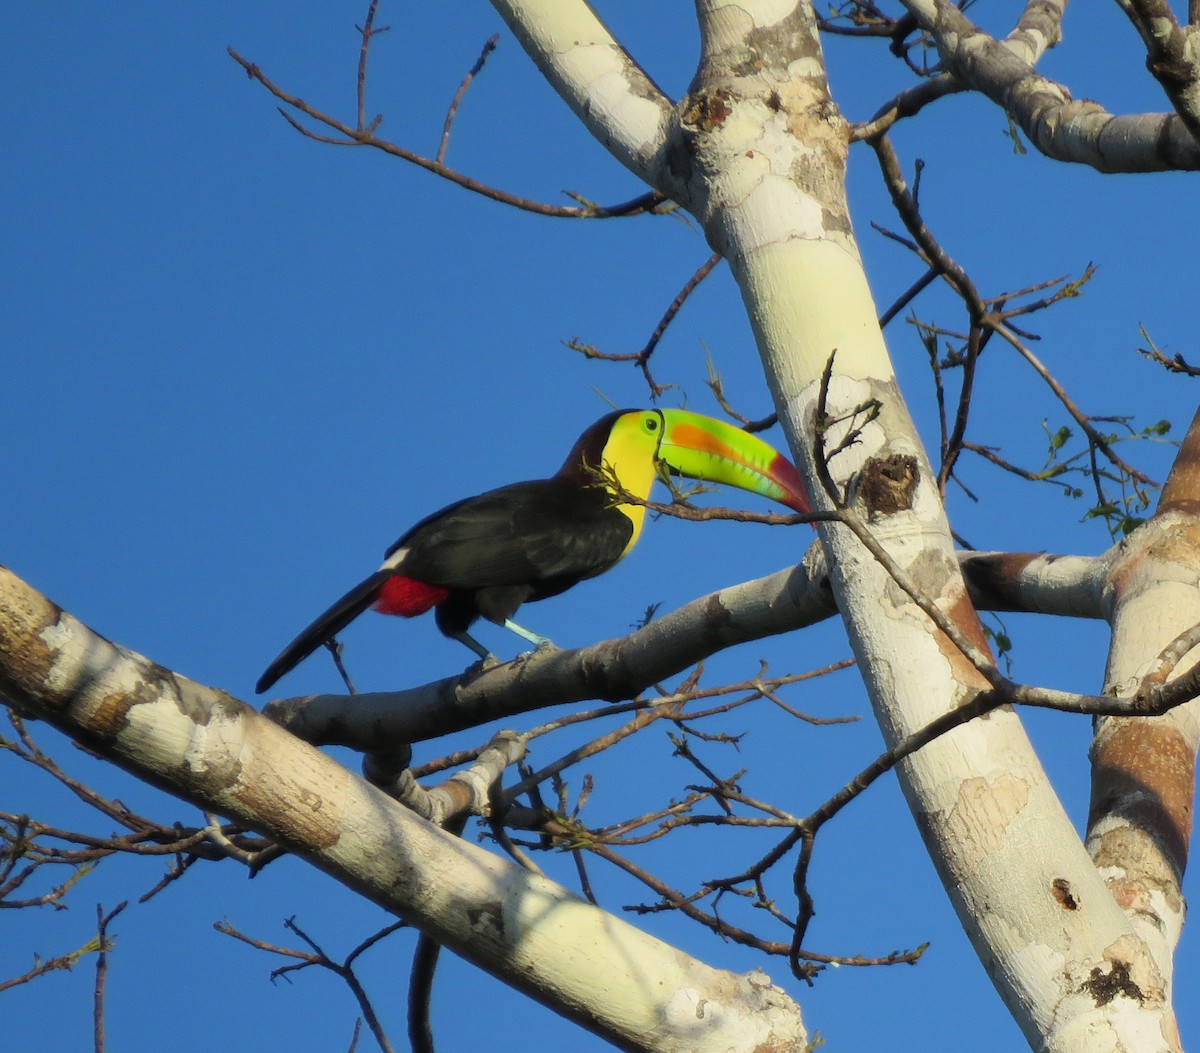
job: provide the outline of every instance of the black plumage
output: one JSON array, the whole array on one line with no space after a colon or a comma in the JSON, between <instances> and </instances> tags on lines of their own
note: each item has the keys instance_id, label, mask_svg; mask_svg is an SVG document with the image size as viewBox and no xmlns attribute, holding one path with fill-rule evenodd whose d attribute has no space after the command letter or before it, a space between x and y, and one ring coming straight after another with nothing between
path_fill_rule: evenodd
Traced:
<instances>
[{"instance_id":1,"label":"black plumage","mask_svg":"<svg viewBox=\"0 0 1200 1053\"><path fill-rule=\"evenodd\" d=\"M581 489L576 483L556 477L513 484L456 503L420 521L385 552L385 565L404 549L398 570L406 578L450 589L450 596L436 607L437 626L448 636L464 632L481 616L501 625L522 603L551 597L608 569L622 557L633 535L633 522L613 504L611 495L598 485Z\"/></svg>"},{"instance_id":2,"label":"black plumage","mask_svg":"<svg viewBox=\"0 0 1200 1053\"><path fill-rule=\"evenodd\" d=\"M336 601L278 655L257 681L256 692L261 693L371 606L385 613L414 617L434 607L436 624L445 636L460 640L483 658L487 652L467 631L481 617L518 632L533 643L542 639L509 621L523 603L551 597L614 566L634 541L635 525L589 468L600 463L605 440L619 413L605 416L580 437L560 471L552 478L515 483L453 503L419 521L386 550L383 566Z\"/></svg>"},{"instance_id":3,"label":"black plumage","mask_svg":"<svg viewBox=\"0 0 1200 1053\"><path fill-rule=\"evenodd\" d=\"M268 667L256 685L260 694L369 607L390 614L412 617L433 609L439 629L485 658L489 654L467 631L481 617L507 628L536 645L548 642L511 621L521 604L554 596L611 568L633 547L645 519L643 504L662 470L737 486L783 502L802 513L810 509L795 467L766 443L730 425L683 410L627 410L608 414L583 432L554 477L516 483L451 504L419 521L388 549L382 566L337 601L292 641Z\"/></svg>"}]
</instances>

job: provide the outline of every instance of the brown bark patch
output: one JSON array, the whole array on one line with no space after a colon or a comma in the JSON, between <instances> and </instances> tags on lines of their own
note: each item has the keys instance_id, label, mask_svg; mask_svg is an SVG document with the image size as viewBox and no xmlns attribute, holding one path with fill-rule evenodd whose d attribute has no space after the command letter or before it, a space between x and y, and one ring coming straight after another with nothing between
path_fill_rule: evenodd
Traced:
<instances>
[{"instance_id":1,"label":"brown bark patch","mask_svg":"<svg viewBox=\"0 0 1200 1053\"><path fill-rule=\"evenodd\" d=\"M911 509L919 477L918 459L909 455L894 454L888 456L869 459L864 466L860 479L859 491L869 514L888 515Z\"/></svg>"},{"instance_id":2,"label":"brown bark patch","mask_svg":"<svg viewBox=\"0 0 1200 1053\"><path fill-rule=\"evenodd\" d=\"M1185 436L1163 489L1158 508L1159 515L1172 510L1195 515L1200 508L1200 411L1198 411Z\"/></svg>"},{"instance_id":3,"label":"brown bark patch","mask_svg":"<svg viewBox=\"0 0 1200 1053\"><path fill-rule=\"evenodd\" d=\"M1150 719L1119 720L1093 748L1093 779L1089 827L1102 817L1118 815L1155 842L1178 878L1186 865L1192 822L1195 769L1195 757L1179 730L1170 724ZM1129 861L1101 860L1097 858L1097 864L1128 866Z\"/></svg>"},{"instance_id":4,"label":"brown bark patch","mask_svg":"<svg viewBox=\"0 0 1200 1053\"><path fill-rule=\"evenodd\" d=\"M996 611L1021 611L1027 608L1022 599L1021 590L1022 575L1028 565L1036 559L1044 558L1048 564L1054 560L1053 556L1044 557L1037 553L990 553L986 555L973 554L963 563L963 572L977 606Z\"/></svg>"},{"instance_id":5,"label":"brown bark patch","mask_svg":"<svg viewBox=\"0 0 1200 1053\"><path fill-rule=\"evenodd\" d=\"M1146 1000L1141 988L1132 980L1130 965L1124 961L1112 961L1107 969L1098 966L1093 968L1089 977L1080 987L1079 991L1090 993L1097 1007L1107 1005L1120 995L1134 999L1140 1004Z\"/></svg>"},{"instance_id":6,"label":"brown bark patch","mask_svg":"<svg viewBox=\"0 0 1200 1053\"><path fill-rule=\"evenodd\" d=\"M46 637L46 630L59 624L64 616L61 609L32 589L5 568L0 567L0 692L17 703L35 699L38 706L55 710L63 708L74 694L71 690L51 691L46 681L59 652Z\"/></svg>"},{"instance_id":7,"label":"brown bark patch","mask_svg":"<svg viewBox=\"0 0 1200 1053\"><path fill-rule=\"evenodd\" d=\"M956 582L951 586L954 595L947 612L955 624L981 651L990 654L990 644L984 631L977 612L967 593ZM952 649L957 656L961 652L946 639L944 646Z\"/></svg>"}]
</instances>

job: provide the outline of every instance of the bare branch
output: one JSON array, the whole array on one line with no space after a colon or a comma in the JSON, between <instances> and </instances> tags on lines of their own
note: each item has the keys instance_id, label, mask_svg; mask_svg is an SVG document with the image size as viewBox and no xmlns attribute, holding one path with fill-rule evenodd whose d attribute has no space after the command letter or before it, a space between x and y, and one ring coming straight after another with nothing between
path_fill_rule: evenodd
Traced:
<instances>
[{"instance_id":1,"label":"bare branch","mask_svg":"<svg viewBox=\"0 0 1200 1053\"><path fill-rule=\"evenodd\" d=\"M344 138L338 139L319 135L307 129L283 109L279 111L294 128L309 138L335 145L372 147L413 164L473 192L504 204L541 215L569 218L611 218L659 211L665 202L664 196L651 192L619 205L577 207L555 206L535 201L494 188L454 170L435 159L426 157L376 136L372 127L361 129L348 125L312 107L303 100L284 91L263 74L260 68L229 47L228 53L246 72L250 78L259 82L274 96L293 109L339 133Z\"/></svg>"},{"instance_id":2,"label":"bare branch","mask_svg":"<svg viewBox=\"0 0 1200 1053\"><path fill-rule=\"evenodd\" d=\"M1052 159L1085 164L1101 172L1142 172L1200 169L1200 147L1177 114L1110 115L1098 102L1074 100L1064 86L1037 73L1032 64L970 22L956 6L946 0L904 0L906 6L934 39L945 68L963 84L982 93L1012 116L1036 148Z\"/></svg>"},{"instance_id":3,"label":"bare branch","mask_svg":"<svg viewBox=\"0 0 1200 1053\"><path fill-rule=\"evenodd\" d=\"M1191 376L1200 376L1200 367L1190 365L1179 352L1168 359L1164 351L1158 348L1149 336L1143 325L1141 331L1143 337L1147 342L1149 348L1137 348L1140 354L1164 367L1166 371Z\"/></svg>"},{"instance_id":4,"label":"bare branch","mask_svg":"<svg viewBox=\"0 0 1200 1053\"><path fill-rule=\"evenodd\" d=\"M366 131L365 108L367 62L371 40L376 35L389 31L390 27L373 28L379 0L371 0L367 15L362 27L358 27L362 38L357 77L357 97L358 109L357 128L360 133ZM382 117L377 117L371 126L372 130L381 122Z\"/></svg>"},{"instance_id":5,"label":"bare branch","mask_svg":"<svg viewBox=\"0 0 1200 1053\"><path fill-rule=\"evenodd\" d=\"M1114 467L1137 482L1147 486L1158 486L1154 480L1126 462L1115 453L1110 442L1094 427L1089 417L1084 414L1059 382L1008 325L1000 324L994 326L995 331L1008 342L1042 379L1059 400L1067 411L1088 437L1090 444L1101 452Z\"/></svg>"},{"instance_id":6,"label":"bare branch","mask_svg":"<svg viewBox=\"0 0 1200 1053\"><path fill-rule=\"evenodd\" d=\"M617 362L634 362L642 372L650 389L651 399L655 401L673 385L661 385L656 382L649 369L649 361L664 334L686 301L698 286L712 271L722 258L719 254L714 254L693 274L667 309L645 345L640 351L633 353L612 353L602 352L592 345L583 342L576 338L564 341L565 346L582 354L589 359Z\"/></svg>"},{"instance_id":7,"label":"bare branch","mask_svg":"<svg viewBox=\"0 0 1200 1053\"><path fill-rule=\"evenodd\" d=\"M1160 84L1176 112L1196 140L1200 142L1200 30L1195 26L1181 27L1170 4L1164 0L1118 0L1118 5L1123 9L1142 38L1147 50L1147 67Z\"/></svg>"},{"instance_id":8,"label":"bare branch","mask_svg":"<svg viewBox=\"0 0 1200 1053\"><path fill-rule=\"evenodd\" d=\"M29 982L48 973L56 971L70 971L83 956L98 950L98 941L94 938L77 950L51 959L43 960L38 956L34 955L34 965L26 972L18 976L0 982L0 992Z\"/></svg>"},{"instance_id":9,"label":"bare branch","mask_svg":"<svg viewBox=\"0 0 1200 1053\"><path fill-rule=\"evenodd\" d=\"M722 377L709 355L707 359L708 377L706 382L718 404L726 415L738 422L746 432L755 434L775 426L778 422L778 414L774 412L760 419L751 419L740 413L731 405L726 396Z\"/></svg>"},{"instance_id":10,"label":"bare branch","mask_svg":"<svg viewBox=\"0 0 1200 1053\"><path fill-rule=\"evenodd\" d=\"M272 980L311 966L318 966L335 974L346 984L357 1001L363 1017L384 1053L394 1053L394 1049L381 1023L370 999L354 971L353 963L362 953L399 929L407 927L407 922L397 921L373 934L359 944L340 963L330 958L315 940L299 927L294 918L287 918L284 924L309 947L307 952L271 944L247 935L225 920L214 923L214 929L256 949L289 959L295 964L279 967L272 972Z\"/></svg>"}]
</instances>

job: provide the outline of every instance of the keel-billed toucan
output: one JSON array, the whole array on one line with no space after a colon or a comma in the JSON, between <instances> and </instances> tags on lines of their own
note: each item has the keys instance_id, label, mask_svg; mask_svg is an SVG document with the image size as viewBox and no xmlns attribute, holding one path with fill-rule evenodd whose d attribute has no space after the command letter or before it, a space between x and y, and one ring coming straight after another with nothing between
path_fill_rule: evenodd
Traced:
<instances>
[{"instance_id":1,"label":"keel-billed toucan","mask_svg":"<svg viewBox=\"0 0 1200 1053\"><path fill-rule=\"evenodd\" d=\"M263 673L255 688L260 694L369 607L383 613L412 617L434 609L439 630L486 658L488 653L466 630L481 616L537 644L545 641L510 620L522 603L551 597L614 566L634 545L644 524L645 507L621 502L610 484L614 476L624 490L645 500L660 471L735 486L771 498L803 513L811 510L800 478L792 463L760 439L728 423L683 410L632 410L610 413L588 428L578 439L560 470L548 479L519 482L452 504L418 522L388 549L381 567L339 600L290 643Z\"/></svg>"}]
</instances>

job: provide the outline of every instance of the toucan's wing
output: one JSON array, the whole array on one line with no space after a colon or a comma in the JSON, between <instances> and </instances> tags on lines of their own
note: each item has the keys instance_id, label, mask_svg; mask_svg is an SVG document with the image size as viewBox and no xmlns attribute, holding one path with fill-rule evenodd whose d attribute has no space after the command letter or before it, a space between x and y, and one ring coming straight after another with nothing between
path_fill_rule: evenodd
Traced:
<instances>
[{"instance_id":1,"label":"toucan's wing","mask_svg":"<svg viewBox=\"0 0 1200 1053\"><path fill-rule=\"evenodd\" d=\"M464 589L582 579L602 572L617 562L627 549L634 529L631 520L611 504L611 497L600 489L551 479L514 484L454 504L420 522L388 550L388 561L399 573L426 583Z\"/></svg>"}]
</instances>

